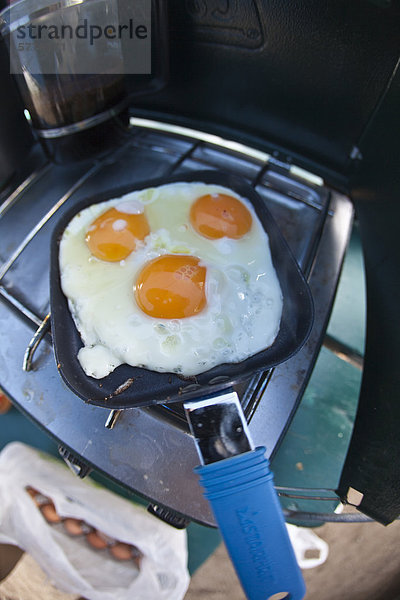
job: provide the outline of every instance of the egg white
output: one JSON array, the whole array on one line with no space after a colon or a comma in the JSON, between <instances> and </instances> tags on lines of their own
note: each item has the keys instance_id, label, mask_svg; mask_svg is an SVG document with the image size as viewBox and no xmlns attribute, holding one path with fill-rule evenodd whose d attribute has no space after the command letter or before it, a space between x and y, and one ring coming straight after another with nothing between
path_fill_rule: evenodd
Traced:
<instances>
[{"instance_id":1,"label":"egg white","mask_svg":"<svg viewBox=\"0 0 400 600\"><path fill-rule=\"evenodd\" d=\"M65 230L60 245L59 257L62 289L67 298L72 315L84 345L78 353L78 359L86 374L97 379L105 377L119 365L125 363L161 372L174 372L189 376L198 374L222 363L239 362L272 344L278 332L282 310L282 295L271 257L268 238L250 202L225 187L200 183L175 183L136 192L85 208L73 218ZM207 305L198 315L181 319L157 319L147 315L137 306L133 291L137 275L146 262L164 254L187 254L200 257L200 264L207 268L206 285ZM126 259L116 263L102 261L91 255L84 238L93 221L101 214L113 206L126 212L144 212L148 220L151 232ZM209 240L199 235L190 224L189 215L191 203L200 196L218 192L226 193L239 199L251 212L253 221L251 230L238 240L227 239Z\"/></svg>"}]
</instances>

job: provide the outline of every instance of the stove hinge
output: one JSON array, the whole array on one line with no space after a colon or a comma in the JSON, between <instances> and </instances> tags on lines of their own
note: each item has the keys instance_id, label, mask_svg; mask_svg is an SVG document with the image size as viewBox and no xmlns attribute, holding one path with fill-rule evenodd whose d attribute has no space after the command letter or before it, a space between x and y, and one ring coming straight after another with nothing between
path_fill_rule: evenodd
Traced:
<instances>
[{"instance_id":1,"label":"stove hinge","mask_svg":"<svg viewBox=\"0 0 400 600\"><path fill-rule=\"evenodd\" d=\"M177 529L185 529L189 525L191 521L186 517L168 508L158 504L149 504L147 508L148 512L168 524Z\"/></svg>"},{"instance_id":2,"label":"stove hinge","mask_svg":"<svg viewBox=\"0 0 400 600\"><path fill-rule=\"evenodd\" d=\"M289 174L291 176L301 180L305 183L315 187L320 187L324 186L324 182L323 178L293 163L292 158L288 155L274 150L268 161L268 167L272 167L277 171L285 175Z\"/></svg>"},{"instance_id":3,"label":"stove hinge","mask_svg":"<svg viewBox=\"0 0 400 600\"><path fill-rule=\"evenodd\" d=\"M75 475L82 479L86 477L92 470L91 467L80 458L79 459L76 455L66 448L60 445L58 447L58 451L60 455L64 460L67 465Z\"/></svg>"},{"instance_id":4,"label":"stove hinge","mask_svg":"<svg viewBox=\"0 0 400 600\"><path fill-rule=\"evenodd\" d=\"M268 160L268 167L274 166L277 170L281 170L287 173L289 172L292 165L291 157L285 154L281 153L277 151L274 151Z\"/></svg>"}]
</instances>

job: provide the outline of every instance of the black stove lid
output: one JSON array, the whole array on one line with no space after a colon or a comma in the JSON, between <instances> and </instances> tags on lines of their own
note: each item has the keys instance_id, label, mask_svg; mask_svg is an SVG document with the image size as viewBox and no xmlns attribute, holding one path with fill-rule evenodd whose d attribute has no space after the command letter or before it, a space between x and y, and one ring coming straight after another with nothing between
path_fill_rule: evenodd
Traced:
<instances>
[{"instance_id":1,"label":"black stove lid","mask_svg":"<svg viewBox=\"0 0 400 600\"><path fill-rule=\"evenodd\" d=\"M394 2L363 0L349 2L345 0L313 0L309 2L284 2L276 0L248 0L234 1L202 0L198 2L171 1L169 10L170 50L170 66L169 83L161 92L141 98L135 98L133 105L137 115L149 110L170 120L260 146L272 143L288 150L296 160L306 160L341 174L345 173L357 154L358 143L377 107L396 65L399 53L398 34L400 27L400 11ZM135 77L131 76L129 83L131 91L135 89Z\"/></svg>"}]
</instances>

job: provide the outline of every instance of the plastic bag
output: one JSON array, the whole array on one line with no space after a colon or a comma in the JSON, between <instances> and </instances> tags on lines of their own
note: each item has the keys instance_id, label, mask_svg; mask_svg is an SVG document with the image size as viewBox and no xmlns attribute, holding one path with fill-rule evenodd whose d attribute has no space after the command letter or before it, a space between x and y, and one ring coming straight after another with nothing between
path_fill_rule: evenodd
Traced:
<instances>
[{"instance_id":1,"label":"plastic bag","mask_svg":"<svg viewBox=\"0 0 400 600\"><path fill-rule=\"evenodd\" d=\"M187 547L186 532L177 530L148 514L144 509L89 481L81 481L60 462L17 441L7 445L0 454L0 543L14 544L29 553L38 563L54 585L62 591L79 594L89 600L155 600L181 600L184 596L190 580L187 568ZM27 490L30 486L52 500L57 514L63 518L71 517L80 520L113 540L132 545L137 548L142 556L139 568L132 560L117 561L107 549L95 551L83 536L72 537L63 530L62 524L49 524Z\"/></svg>"}]
</instances>

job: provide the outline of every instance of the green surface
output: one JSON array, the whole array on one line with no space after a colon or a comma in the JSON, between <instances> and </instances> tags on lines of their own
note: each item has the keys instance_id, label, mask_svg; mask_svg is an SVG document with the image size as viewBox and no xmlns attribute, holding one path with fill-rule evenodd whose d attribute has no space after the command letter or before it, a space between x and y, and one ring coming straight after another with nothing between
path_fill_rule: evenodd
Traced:
<instances>
[{"instance_id":1,"label":"green surface","mask_svg":"<svg viewBox=\"0 0 400 600\"><path fill-rule=\"evenodd\" d=\"M58 452L56 443L35 424L13 407L8 413L0 416L0 450L9 443L15 441L19 441L45 452L53 456L60 458Z\"/></svg>"},{"instance_id":2,"label":"green surface","mask_svg":"<svg viewBox=\"0 0 400 600\"><path fill-rule=\"evenodd\" d=\"M348 345L361 354L364 354L365 336L366 308L365 301L365 286L364 267L359 230L357 225L354 225L352 234L348 249L347 250L335 303L328 326L327 333L333 337Z\"/></svg>"},{"instance_id":3,"label":"green surface","mask_svg":"<svg viewBox=\"0 0 400 600\"><path fill-rule=\"evenodd\" d=\"M338 483L351 435L362 372L337 358L327 350L322 349L311 379L299 408L272 464L276 485L298 487L336 488ZM316 512L332 512L336 506L337 502L299 500L283 498L282 503L286 509Z\"/></svg>"},{"instance_id":4,"label":"green surface","mask_svg":"<svg viewBox=\"0 0 400 600\"><path fill-rule=\"evenodd\" d=\"M361 381L361 371L336 357L333 353L323 348L316 363L313 373L298 410L272 464L276 485L298 487L337 488L351 435L356 412ZM328 334L357 351L363 353L365 337L365 288L363 262L358 227L354 226L328 328ZM332 512L338 502L292 499L282 498L282 505L287 509L315 512Z\"/></svg>"}]
</instances>

